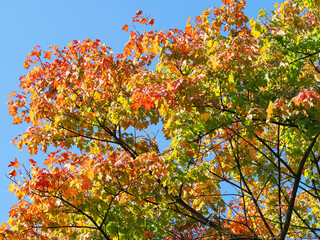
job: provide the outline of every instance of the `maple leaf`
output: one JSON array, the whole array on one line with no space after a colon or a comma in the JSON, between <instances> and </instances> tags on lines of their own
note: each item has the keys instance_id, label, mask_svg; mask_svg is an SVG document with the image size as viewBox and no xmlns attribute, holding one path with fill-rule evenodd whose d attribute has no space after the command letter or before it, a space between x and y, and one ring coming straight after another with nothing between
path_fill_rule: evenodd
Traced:
<instances>
[{"instance_id":1,"label":"maple leaf","mask_svg":"<svg viewBox=\"0 0 320 240\"><path fill-rule=\"evenodd\" d=\"M37 162L32 159L29 159L29 162L31 166L31 168L34 168L37 164Z\"/></svg>"},{"instance_id":2,"label":"maple leaf","mask_svg":"<svg viewBox=\"0 0 320 240\"><path fill-rule=\"evenodd\" d=\"M9 114L13 116L17 115L17 113L18 107L14 105L11 105L9 108Z\"/></svg>"},{"instance_id":3,"label":"maple leaf","mask_svg":"<svg viewBox=\"0 0 320 240\"><path fill-rule=\"evenodd\" d=\"M50 51L46 51L45 54L44 58L49 59L51 59L51 52Z\"/></svg>"},{"instance_id":4,"label":"maple leaf","mask_svg":"<svg viewBox=\"0 0 320 240\"><path fill-rule=\"evenodd\" d=\"M127 31L128 31L128 25L124 25L124 28L123 26L122 30Z\"/></svg>"},{"instance_id":5,"label":"maple leaf","mask_svg":"<svg viewBox=\"0 0 320 240\"><path fill-rule=\"evenodd\" d=\"M9 167L13 167L18 168L20 165L18 161L17 162L17 158L15 158L15 161L11 162L10 163L8 166Z\"/></svg>"},{"instance_id":6,"label":"maple leaf","mask_svg":"<svg viewBox=\"0 0 320 240\"><path fill-rule=\"evenodd\" d=\"M81 183L81 189L86 190L91 186L92 186L92 181L90 179L86 178L84 178Z\"/></svg>"},{"instance_id":7,"label":"maple leaf","mask_svg":"<svg viewBox=\"0 0 320 240\"><path fill-rule=\"evenodd\" d=\"M24 67L24 69L29 69L30 65L28 62L25 62Z\"/></svg>"},{"instance_id":8,"label":"maple leaf","mask_svg":"<svg viewBox=\"0 0 320 240\"><path fill-rule=\"evenodd\" d=\"M15 183L13 182L9 184L9 186L8 190L10 193L11 194L15 191L16 191L17 188Z\"/></svg>"},{"instance_id":9,"label":"maple leaf","mask_svg":"<svg viewBox=\"0 0 320 240\"><path fill-rule=\"evenodd\" d=\"M203 15L207 15L206 16L210 15L210 11L211 10L207 9L203 12Z\"/></svg>"},{"instance_id":10,"label":"maple leaf","mask_svg":"<svg viewBox=\"0 0 320 240\"><path fill-rule=\"evenodd\" d=\"M147 23L151 26L155 25L154 24L154 21L156 20L152 19Z\"/></svg>"},{"instance_id":11,"label":"maple leaf","mask_svg":"<svg viewBox=\"0 0 320 240\"><path fill-rule=\"evenodd\" d=\"M55 158L53 156L49 156L46 160L45 158L44 165L49 166L50 166L55 162Z\"/></svg>"},{"instance_id":12,"label":"maple leaf","mask_svg":"<svg viewBox=\"0 0 320 240\"><path fill-rule=\"evenodd\" d=\"M9 178L11 178L17 176L17 174L15 170L13 170L8 173Z\"/></svg>"},{"instance_id":13,"label":"maple leaf","mask_svg":"<svg viewBox=\"0 0 320 240\"><path fill-rule=\"evenodd\" d=\"M23 119L19 116L15 116L13 117L13 121L14 123L13 122L14 125L22 123Z\"/></svg>"},{"instance_id":14,"label":"maple leaf","mask_svg":"<svg viewBox=\"0 0 320 240\"><path fill-rule=\"evenodd\" d=\"M142 24L144 24L148 22L147 19L148 18L143 17L138 21Z\"/></svg>"},{"instance_id":15,"label":"maple leaf","mask_svg":"<svg viewBox=\"0 0 320 240\"><path fill-rule=\"evenodd\" d=\"M200 119L206 121L211 117L210 113L203 113L200 115Z\"/></svg>"}]
</instances>

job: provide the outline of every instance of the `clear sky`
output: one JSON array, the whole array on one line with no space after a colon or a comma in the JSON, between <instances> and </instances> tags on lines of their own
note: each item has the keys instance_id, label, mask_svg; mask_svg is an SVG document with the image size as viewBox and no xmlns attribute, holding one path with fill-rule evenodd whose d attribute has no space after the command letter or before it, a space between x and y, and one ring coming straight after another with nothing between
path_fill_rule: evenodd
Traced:
<instances>
[{"instance_id":1,"label":"clear sky","mask_svg":"<svg viewBox=\"0 0 320 240\"><path fill-rule=\"evenodd\" d=\"M16 199L7 191L10 180L5 176L10 170L7 165L17 157L18 161L27 163L30 157L39 162L43 159L44 155L36 157L31 156L25 151L21 152L9 142L15 137L26 129L28 125L12 125L12 118L8 114L7 97L10 92L18 89L20 76L26 74L23 65L28 52L36 45L40 45L44 51L51 45L57 45L64 46L73 40L94 39L99 39L108 46L112 47L115 53L120 53L130 34L121 30L125 24L130 24L137 10L141 10L155 19L154 29L184 28L188 17L194 18L208 8L221 5L219 0L163 0L159 1L147 0L53 0L13 0L1 0L0 5L0 48L1 52L0 63L1 82L0 93L1 131L0 144L2 156L0 160L0 223L8 220L8 209L16 203ZM260 9L272 10L276 0L247 0L246 14L251 18L257 16Z\"/></svg>"}]
</instances>

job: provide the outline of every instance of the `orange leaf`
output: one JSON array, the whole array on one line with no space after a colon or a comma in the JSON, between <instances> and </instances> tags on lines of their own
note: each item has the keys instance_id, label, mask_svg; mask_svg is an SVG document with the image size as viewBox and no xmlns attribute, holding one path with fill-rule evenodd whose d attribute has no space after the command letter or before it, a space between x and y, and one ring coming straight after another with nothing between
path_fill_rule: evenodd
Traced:
<instances>
[{"instance_id":1,"label":"orange leaf","mask_svg":"<svg viewBox=\"0 0 320 240\"><path fill-rule=\"evenodd\" d=\"M17 115L17 113L18 107L14 105L12 106L10 106L9 109L9 114L13 116Z\"/></svg>"},{"instance_id":2,"label":"orange leaf","mask_svg":"<svg viewBox=\"0 0 320 240\"><path fill-rule=\"evenodd\" d=\"M211 117L211 114L209 113L203 113L200 115L200 119L206 121Z\"/></svg>"},{"instance_id":3,"label":"orange leaf","mask_svg":"<svg viewBox=\"0 0 320 240\"><path fill-rule=\"evenodd\" d=\"M51 53L52 52L49 51L45 52L45 54L44 58L49 59L51 59Z\"/></svg>"},{"instance_id":4,"label":"orange leaf","mask_svg":"<svg viewBox=\"0 0 320 240\"><path fill-rule=\"evenodd\" d=\"M85 177L82 182L81 187L82 190L87 190L91 185L92 187L92 182L89 178Z\"/></svg>"},{"instance_id":5,"label":"orange leaf","mask_svg":"<svg viewBox=\"0 0 320 240\"><path fill-rule=\"evenodd\" d=\"M15 125L21 123L22 123L22 118L20 116L17 116L13 117L13 124Z\"/></svg>"},{"instance_id":6,"label":"orange leaf","mask_svg":"<svg viewBox=\"0 0 320 240\"><path fill-rule=\"evenodd\" d=\"M233 1L231 0L224 0L222 1L225 5L229 5L232 4Z\"/></svg>"},{"instance_id":7,"label":"orange leaf","mask_svg":"<svg viewBox=\"0 0 320 240\"><path fill-rule=\"evenodd\" d=\"M145 231L143 234L144 239L145 238L149 238L150 239L154 237L154 233L153 233L149 231Z\"/></svg>"},{"instance_id":8,"label":"orange leaf","mask_svg":"<svg viewBox=\"0 0 320 240\"><path fill-rule=\"evenodd\" d=\"M50 166L55 162L55 158L51 156L49 156L46 160L45 158L44 165L49 166Z\"/></svg>"},{"instance_id":9,"label":"orange leaf","mask_svg":"<svg viewBox=\"0 0 320 240\"><path fill-rule=\"evenodd\" d=\"M122 30L127 31L128 31L128 25L124 25L124 28L123 26Z\"/></svg>"},{"instance_id":10,"label":"orange leaf","mask_svg":"<svg viewBox=\"0 0 320 240\"><path fill-rule=\"evenodd\" d=\"M210 14L210 10L208 9L207 9L203 11L203 15L209 16L208 15Z\"/></svg>"},{"instance_id":11,"label":"orange leaf","mask_svg":"<svg viewBox=\"0 0 320 240\"><path fill-rule=\"evenodd\" d=\"M19 163L17 160L17 158L15 158L15 161L11 162L10 163L8 166L9 167L13 167L18 168L20 164Z\"/></svg>"},{"instance_id":12,"label":"orange leaf","mask_svg":"<svg viewBox=\"0 0 320 240\"><path fill-rule=\"evenodd\" d=\"M141 24L145 24L147 21L147 19L146 18L142 18L140 21Z\"/></svg>"}]
</instances>

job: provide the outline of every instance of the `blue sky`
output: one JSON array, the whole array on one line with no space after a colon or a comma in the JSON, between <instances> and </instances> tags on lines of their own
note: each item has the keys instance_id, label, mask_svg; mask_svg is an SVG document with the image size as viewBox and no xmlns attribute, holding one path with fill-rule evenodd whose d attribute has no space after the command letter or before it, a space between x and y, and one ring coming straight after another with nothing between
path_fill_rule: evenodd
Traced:
<instances>
[{"instance_id":1,"label":"blue sky","mask_svg":"<svg viewBox=\"0 0 320 240\"><path fill-rule=\"evenodd\" d=\"M13 1L5 0L0 2L0 45L1 53L0 62L1 82L0 93L1 131L0 144L2 156L0 162L0 223L8 220L8 208L15 204L16 198L7 191L10 182L5 175L10 171L8 164L17 157L19 162L27 162L30 157L40 162L44 156L32 157L25 151L21 152L9 142L15 137L26 129L27 125L12 125L12 120L8 113L7 96L11 91L18 90L20 76L26 74L23 65L28 52L36 45L40 45L43 50L47 49L50 45L57 45L64 46L73 40L81 40L87 38L100 40L113 49L115 53L119 53L128 39L128 33L121 30L125 24L130 24L137 10L141 10L155 19L154 29L184 28L188 16L193 19L204 10L213 6L220 6L220 0L163 0L159 1L145 0L124 0L120 1L110 0L57 0L53 1L43 0L17 0ZM276 0L247 0L246 14L251 18L257 16L260 9L272 10Z\"/></svg>"}]
</instances>

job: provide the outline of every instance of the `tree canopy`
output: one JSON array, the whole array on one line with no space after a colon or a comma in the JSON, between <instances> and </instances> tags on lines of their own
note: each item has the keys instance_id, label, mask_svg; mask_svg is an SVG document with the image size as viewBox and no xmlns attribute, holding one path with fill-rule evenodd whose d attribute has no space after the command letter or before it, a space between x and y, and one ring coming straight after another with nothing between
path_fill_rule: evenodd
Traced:
<instances>
[{"instance_id":1,"label":"tree canopy","mask_svg":"<svg viewBox=\"0 0 320 240\"><path fill-rule=\"evenodd\" d=\"M12 170L8 175L12 181L8 189L20 200L10 209L8 222L1 225L0 236L4 239L284 239L294 238L320 239L320 65L320 0L288 0L276 5L274 11L261 10L257 19L250 19L244 14L245 0L222 0L222 7L208 9L194 20L188 19L185 29L151 30L154 20L147 17L139 10L133 20L133 24L124 26L130 37L121 54L115 55L109 47L97 40L74 41L63 48L57 46L45 51L38 46L28 54L24 67L30 71L20 78L20 90L9 94L9 114L13 116L14 124L27 123L30 127L13 141L19 149L26 148L31 155L42 151L48 155L41 164L30 158L30 167L24 166L16 159L8 165Z\"/></svg>"}]
</instances>

